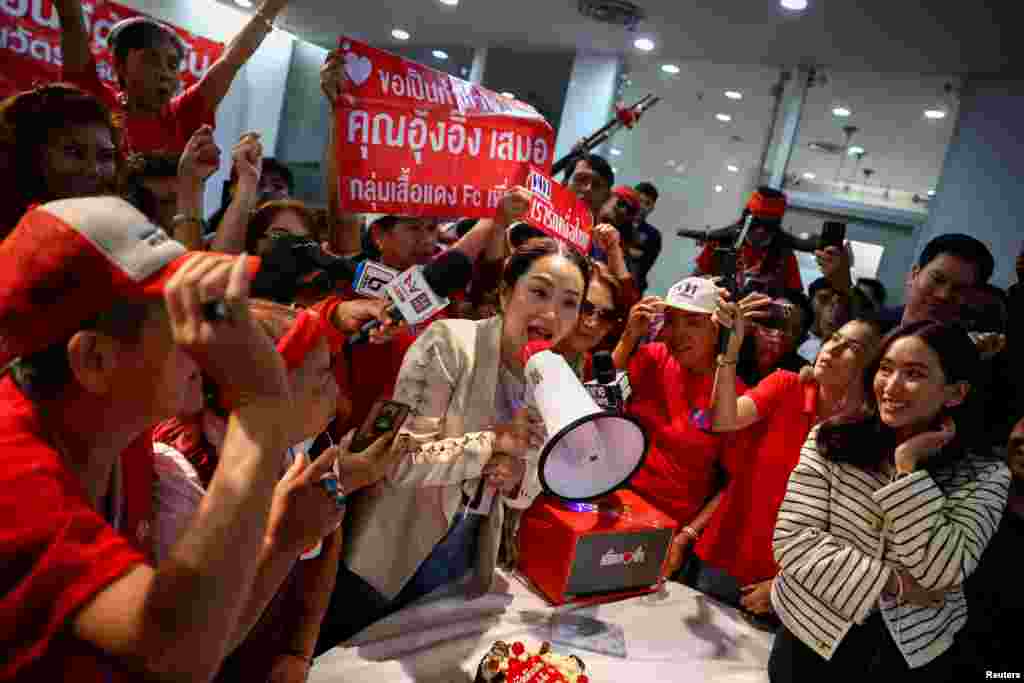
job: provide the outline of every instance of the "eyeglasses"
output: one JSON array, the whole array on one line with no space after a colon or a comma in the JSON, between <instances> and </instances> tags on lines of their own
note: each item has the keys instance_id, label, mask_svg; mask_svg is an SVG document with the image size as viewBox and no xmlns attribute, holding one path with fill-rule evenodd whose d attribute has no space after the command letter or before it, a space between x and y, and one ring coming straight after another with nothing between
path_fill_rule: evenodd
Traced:
<instances>
[{"instance_id":1,"label":"eyeglasses","mask_svg":"<svg viewBox=\"0 0 1024 683\"><path fill-rule=\"evenodd\" d=\"M582 317L587 317L596 315L601 322L614 323L618 321L619 317L615 310L611 309L600 309L588 301L584 301L581 305L580 313Z\"/></svg>"}]
</instances>

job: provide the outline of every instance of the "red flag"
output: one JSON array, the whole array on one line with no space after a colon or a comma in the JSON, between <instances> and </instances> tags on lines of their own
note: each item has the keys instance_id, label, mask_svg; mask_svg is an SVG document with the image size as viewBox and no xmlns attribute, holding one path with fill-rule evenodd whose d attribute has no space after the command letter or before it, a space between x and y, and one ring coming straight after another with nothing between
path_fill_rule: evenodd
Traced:
<instances>
[{"instance_id":1,"label":"red flag","mask_svg":"<svg viewBox=\"0 0 1024 683\"><path fill-rule=\"evenodd\" d=\"M589 254L593 221L593 217L588 206L572 192L546 175L536 168L529 168L522 186L530 190L532 195L529 209L524 218L527 223L558 239L566 241L584 254Z\"/></svg>"},{"instance_id":2,"label":"red flag","mask_svg":"<svg viewBox=\"0 0 1024 683\"><path fill-rule=\"evenodd\" d=\"M532 165L548 172L552 163L555 137L551 126L533 107L438 71L344 37L340 42L348 86L337 102L337 149L341 203L346 211L444 217L492 217L501 198Z\"/></svg>"}]
</instances>

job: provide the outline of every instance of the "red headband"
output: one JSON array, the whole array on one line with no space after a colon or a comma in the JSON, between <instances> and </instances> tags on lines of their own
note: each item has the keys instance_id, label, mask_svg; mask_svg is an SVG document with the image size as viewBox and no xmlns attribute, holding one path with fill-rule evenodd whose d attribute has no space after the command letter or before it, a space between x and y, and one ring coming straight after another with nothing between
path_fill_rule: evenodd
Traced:
<instances>
[{"instance_id":1,"label":"red headband","mask_svg":"<svg viewBox=\"0 0 1024 683\"><path fill-rule=\"evenodd\" d=\"M288 370L293 370L300 366L307 355L316 345L322 336L326 339L332 356L340 351L345 341L344 336L339 332L326 320L314 311L305 309L298 316L289 330L278 342L276 348L283 358Z\"/></svg>"},{"instance_id":2,"label":"red headband","mask_svg":"<svg viewBox=\"0 0 1024 683\"><path fill-rule=\"evenodd\" d=\"M780 197L772 198L766 197L759 192L754 192L747 205L747 209L757 218L768 219L781 219L784 215L786 208L786 201L785 197Z\"/></svg>"}]
</instances>

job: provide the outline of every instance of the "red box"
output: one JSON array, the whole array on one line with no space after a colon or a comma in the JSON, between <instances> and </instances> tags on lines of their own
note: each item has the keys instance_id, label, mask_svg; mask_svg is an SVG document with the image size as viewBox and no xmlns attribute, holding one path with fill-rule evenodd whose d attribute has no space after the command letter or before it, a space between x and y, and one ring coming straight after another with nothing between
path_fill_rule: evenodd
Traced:
<instances>
[{"instance_id":1,"label":"red box","mask_svg":"<svg viewBox=\"0 0 1024 683\"><path fill-rule=\"evenodd\" d=\"M596 502L597 512L582 512L570 509L567 503L547 495L539 496L522 517L519 533L519 569L545 596L552 604L562 604L570 600L592 597L597 601L615 599L656 590L676 525L673 519L661 512L630 490L620 490Z\"/></svg>"}]
</instances>

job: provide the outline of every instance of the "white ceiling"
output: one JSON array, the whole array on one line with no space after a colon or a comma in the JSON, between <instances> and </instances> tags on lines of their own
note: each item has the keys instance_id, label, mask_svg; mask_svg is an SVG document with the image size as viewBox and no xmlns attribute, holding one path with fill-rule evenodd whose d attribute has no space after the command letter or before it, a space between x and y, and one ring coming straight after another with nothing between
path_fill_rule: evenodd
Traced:
<instances>
[{"instance_id":1,"label":"white ceiling","mask_svg":"<svg viewBox=\"0 0 1024 683\"><path fill-rule=\"evenodd\" d=\"M637 0L649 15L636 34L651 36L659 46L653 54L640 59L702 59L735 64L786 65L808 62L857 71L888 71L944 74L1005 71L1017 60L1019 48L1007 36L1013 24L1005 16L1015 4L1010 2L937 0L811 0L808 10L796 16L780 8L776 0L717 0L709 3L690 0ZM283 15L284 27L303 38L330 48L342 32L381 46L394 42L389 31L398 25L412 33L412 43L425 46L442 45L499 46L542 51L579 49L636 55L626 29L599 24L577 13L577 0L463 0L454 9L434 0L378 0L358 3L333 0L291 0Z\"/></svg>"}]
</instances>

